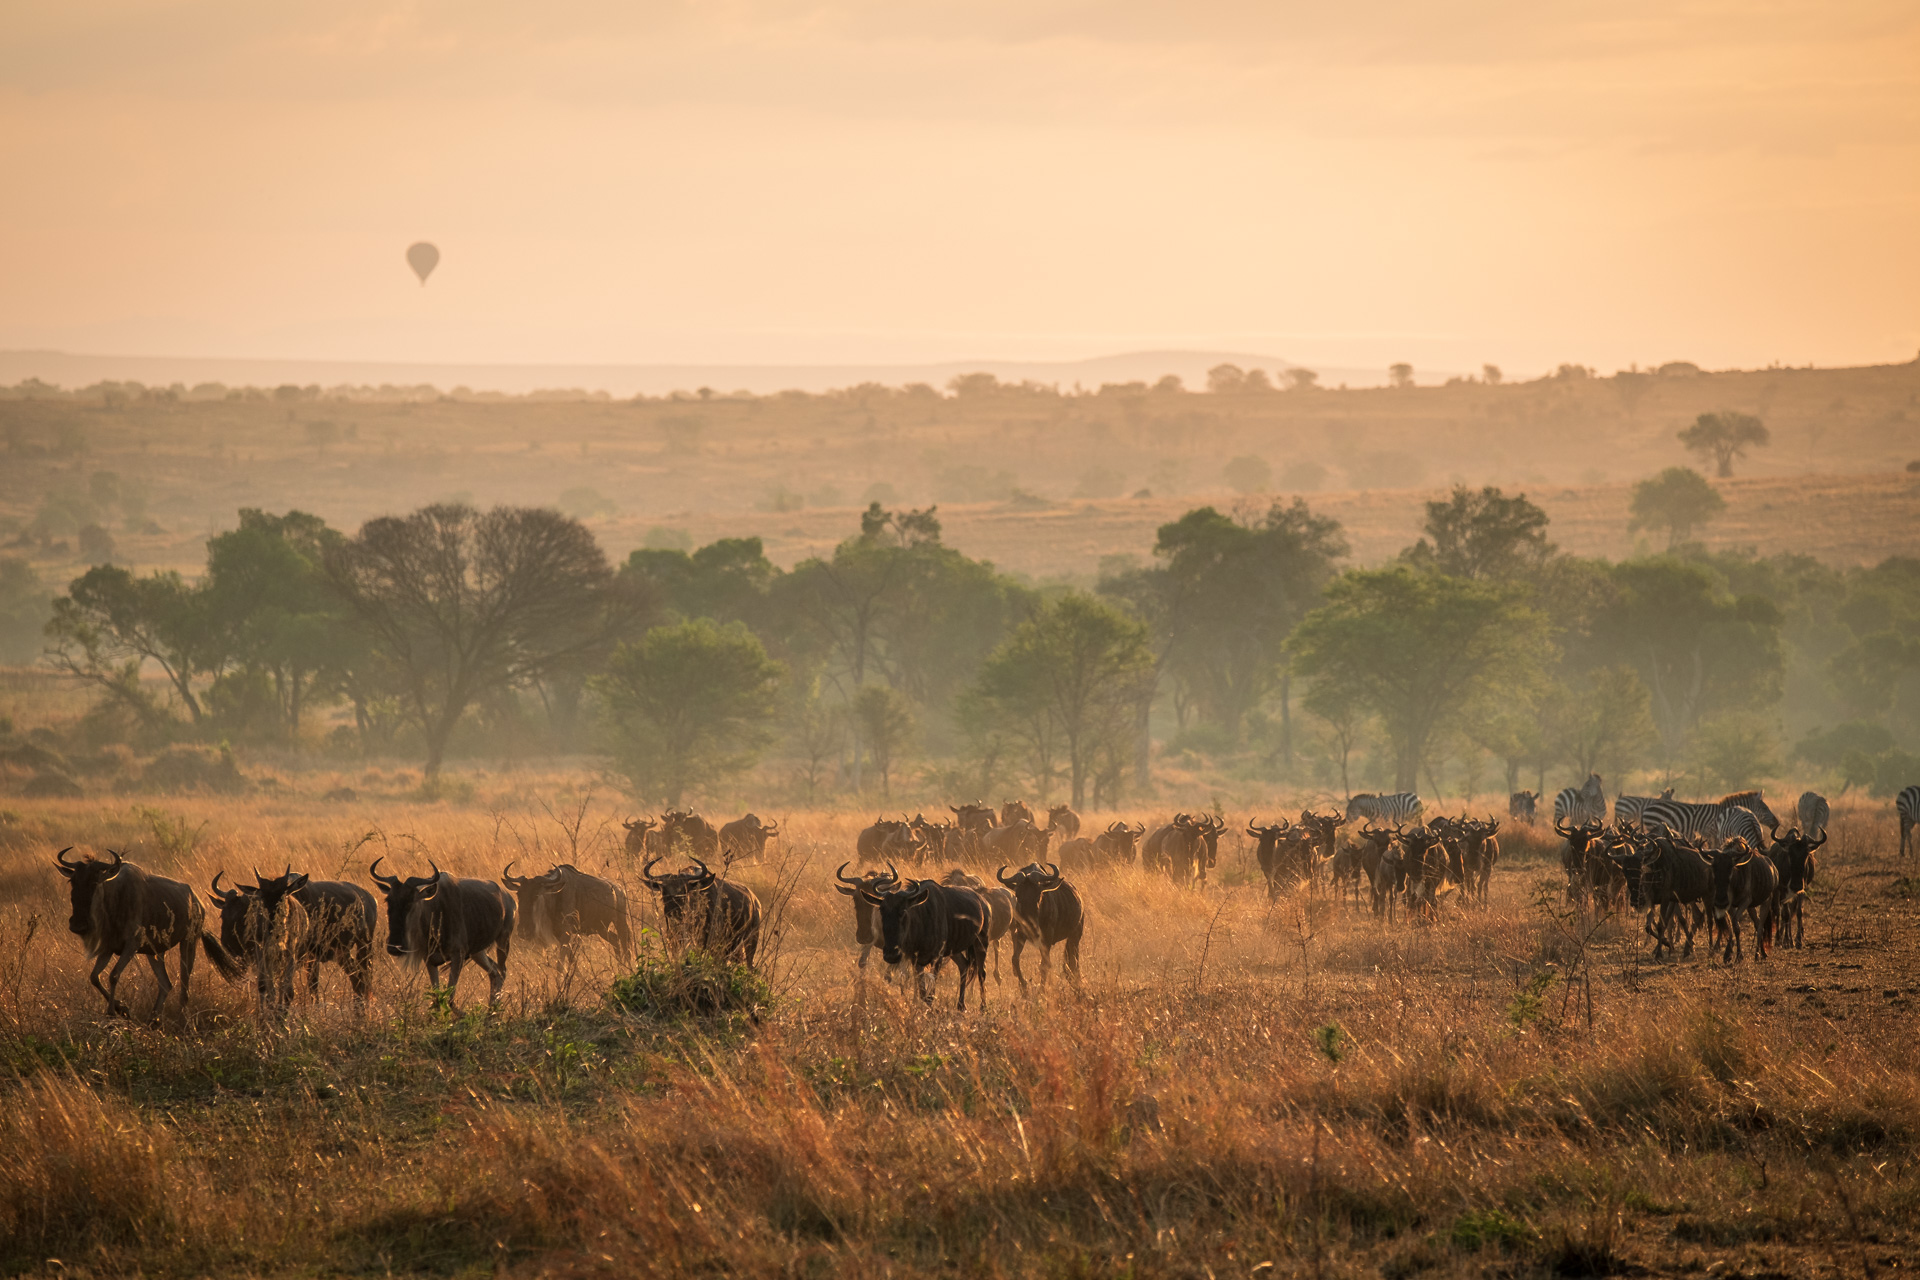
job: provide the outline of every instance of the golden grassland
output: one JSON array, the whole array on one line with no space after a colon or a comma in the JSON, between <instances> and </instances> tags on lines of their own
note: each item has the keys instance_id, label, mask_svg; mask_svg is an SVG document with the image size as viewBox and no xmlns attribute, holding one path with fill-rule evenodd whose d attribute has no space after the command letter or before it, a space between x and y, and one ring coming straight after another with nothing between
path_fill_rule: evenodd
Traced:
<instances>
[{"instance_id":1,"label":"golden grassland","mask_svg":"<svg viewBox=\"0 0 1920 1280\"><path fill-rule=\"evenodd\" d=\"M983 1008L956 1013L951 971L930 1010L853 964L850 911L830 880L868 814L793 813L763 864L735 869L769 907L768 1006L760 1021L627 1013L604 998L618 966L597 941L573 960L519 946L498 1015L482 1015L483 980L469 972L457 1014L429 1003L421 978L380 959L371 1007L358 1014L336 969L282 1026L256 1018L252 991L196 968L192 1006L151 1028L101 1017L50 854L62 844L122 848L151 869L205 886L215 870L294 865L363 882L370 857L492 877L509 858L565 858L626 883L643 926L659 923L604 803L562 807L558 777L514 807L175 797L164 823L97 801L32 802L0 830L0 1269L81 1275L418 1273L1132 1276L1515 1274L1860 1274L1916 1264L1920 1086L1913 1055L1917 883L1898 861L1889 805L1840 805L1814 888L1807 947L1758 962L1652 961L1638 919L1569 916L1553 842L1507 831L1490 910L1447 909L1433 926L1392 926L1299 894L1270 905L1244 838L1228 836L1212 884L1194 891L1132 869L1078 879L1089 912L1083 983L1020 992L1003 954ZM154 989L140 964L121 992L143 1014Z\"/></svg>"}]
</instances>

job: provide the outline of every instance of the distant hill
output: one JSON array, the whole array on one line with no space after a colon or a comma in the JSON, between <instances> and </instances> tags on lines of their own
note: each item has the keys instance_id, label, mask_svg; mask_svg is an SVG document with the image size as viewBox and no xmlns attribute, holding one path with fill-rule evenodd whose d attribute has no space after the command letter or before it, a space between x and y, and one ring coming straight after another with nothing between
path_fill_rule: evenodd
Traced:
<instances>
[{"instance_id":1,"label":"distant hill","mask_svg":"<svg viewBox=\"0 0 1920 1280\"><path fill-rule=\"evenodd\" d=\"M104 382L134 382L157 387L219 383L231 386L432 386L446 392L455 388L521 394L539 390L574 389L623 397L708 389L769 394L785 390L817 392L869 383L897 386L920 382L943 388L955 375L988 372L1003 380L1094 390L1104 383L1153 382L1169 374L1180 377L1189 389L1205 389L1207 370L1223 363L1275 373L1296 364L1277 356L1238 352L1168 350L1125 353L1074 361L1042 362L984 359L918 364L770 365L685 364L569 365L525 364L436 364L96 355L49 351L0 351L0 387L32 378L71 390ZM1357 387L1384 385L1385 370L1319 369L1322 383ZM1444 377L1427 371L1421 382Z\"/></svg>"}]
</instances>

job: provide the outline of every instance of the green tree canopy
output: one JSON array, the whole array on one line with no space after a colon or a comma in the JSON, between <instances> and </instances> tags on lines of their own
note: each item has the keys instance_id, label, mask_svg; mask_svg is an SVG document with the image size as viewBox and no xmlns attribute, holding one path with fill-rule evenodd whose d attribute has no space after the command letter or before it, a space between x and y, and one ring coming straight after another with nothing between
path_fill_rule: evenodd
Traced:
<instances>
[{"instance_id":1,"label":"green tree canopy","mask_svg":"<svg viewBox=\"0 0 1920 1280\"><path fill-rule=\"evenodd\" d=\"M780 711L779 685L783 669L769 657L759 640L738 621L721 626L705 618L650 629L639 641L617 645L605 671L589 683L603 701L612 766L638 800L678 805L689 790L708 788L751 767L772 737L770 727Z\"/></svg>"},{"instance_id":2,"label":"green tree canopy","mask_svg":"<svg viewBox=\"0 0 1920 1280\"><path fill-rule=\"evenodd\" d=\"M1397 787L1414 790L1419 769L1440 733L1466 728L1478 701L1535 674L1552 650L1544 617L1526 604L1523 588L1417 572L1403 565L1382 570L1348 572L1327 588L1327 603L1306 615L1288 642L1296 670L1316 683L1327 682L1356 708L1376 716L1393 748Z\"/></svg>"},{"instance_id":3,"label":"green tree canopy","mask_svg":"<svg viewBox=\"0 0 1920 1280\"><path fill-rule=\"evenodd\" d=\"M1724 509L1725 501L1706 479L1690 468L1670 466L1657 476L1637 483L1632 491L1630 531L1666 530L1669 551L1688 540L1694 529L1718 516Z\"/></svg>"},{"instance_id":4,"label":"green tree canopy","mask_svg":"<svg viewBox=\"0 0 1920 1280\"><path fill-rule=\"evenodd\" d=\"M1206 506L1160 528L1154 552L1166 561L1166 624L1169 628L1168 665L1206 718L1237 737L1246 715L1274 691L1284 672L1284 645L1290 632L1315 604L1349 547L1337 521L1316 515L1297 497L1291 504L1274 503L1258 524L1242 524Z\"/></svg>"},{"instance_id":5,"label":"green tree canopy","mask_svg":"<svg viewBox=\"0 0 1920 1280\"><path fill-rule=\"evenodd\" d=\"M100 564L72 582L67 595L56 599L45 632L52 642L47 657L53 665L101 688L153 726L166 716L139 688L141 668L150 661L162 671L194 724L202 720L203 708L194 682L200 677L218 674L222 659L221 646L210 643L203 592L171 570L138 577L123 567Z\"/></svg>"},{"instance_id":6,"label":"green tree canopy","mask_svg":"<svg viewBox=\"0 0 1920 1280\"><path fill-rule=\"evenodd\" d=\"M1679 441L1690 451L1715 460L1718 478L1731 478L1734 459L1743 457L1750 448L1769 444L1770 434L1760 419L1754 415L1728 410L1700 414L1694 423L1678 432Z\"/></svg>"},{"instance_id":7,"label":"green tree canopy","mask_svg":"<svg viewBox=\"0 0 1920 1280\"><path fill-rule=\"evenodd\" d=\"M549 509L498 507L484 513L462 504L438 504L404 517L384 517L367 522L356 536L327 551L326 572L400 679L406 710L427 738L426 777L437 778L453 728L468 708L491 693L531 683L552 670L602 648L631 617L632 599L613 589L613 574L597 542L579 522Z\"/></svg>"},{"instance_id":8,"label":"green tree canopy","mask_svg":"<svg viewBox=\"0 0 1920 1280\"><path fill-rule=\"evenodd\" d=\"M1072 592L1041 606L1031 618L1019 625L983 666L977 688L978 700L997 711L1013 732L1025 735L1040 760L1050 763L1055 749L1064 754L1073 805L1085 804L1088 781L1102 762L1116 771L1131 754L1129 746L1138 703L1150 695L1151 658L1145 626L1106 601Z\"/></svg>"},{"instance_id":9,"label":"green tree canopy","mask_svg":"<svg viewBox=\"0 0 1920 1280\"><path fill-rule=\"evenodd\" d=\"M1546 538L1549 516L1523 494L1507 496L1497 487L1487 486L1476 492L1457 484L1448 498L1426 503L1425 536L1405 552L1403 557L1417 568L1468 579L1507 580L1536 571L1554 554L1555 548Z\"/></svg>"},{"instance_id":10,"label":"green tree canopy","mask_svg":"<svg viewBox=\"0 0 1920 1280\"><path fill-rule=\"evenodd\" d=\"M1759 595L1733 596L1710 569L1667 556L1618 564L1613 571L1619 597L1595 619L1595 639L1602 650L1635 669L1651 695L1651 709L1671 764L1679 759L1687 737L1709 716L1773 706L1781 697L1784 675L1780 609Z\"/></svg>"}]
</instances>

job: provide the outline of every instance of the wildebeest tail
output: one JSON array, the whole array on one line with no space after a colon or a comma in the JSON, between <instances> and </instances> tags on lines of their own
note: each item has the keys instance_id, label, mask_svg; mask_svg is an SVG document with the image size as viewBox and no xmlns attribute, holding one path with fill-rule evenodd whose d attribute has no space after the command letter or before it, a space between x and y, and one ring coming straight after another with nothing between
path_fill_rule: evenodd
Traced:
<instances>
[{"instance_id":1,"label":"wildebeest tail","mask_svg":"<svg viewBox=\"0 0 1920 1280\"><path fill-rule=\"evenodd\" d=\"M200 942L205 955L225 980L232 981L238 979L244 971L244 967L231 953L227 952L219 940L208 931L202 930L200 936Z\"/></svg>"}]
</instances>

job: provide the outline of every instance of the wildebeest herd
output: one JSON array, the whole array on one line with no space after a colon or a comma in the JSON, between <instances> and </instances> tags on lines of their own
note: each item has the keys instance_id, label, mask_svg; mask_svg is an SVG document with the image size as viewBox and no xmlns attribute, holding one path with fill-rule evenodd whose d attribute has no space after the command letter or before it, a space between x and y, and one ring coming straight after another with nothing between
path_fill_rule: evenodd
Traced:
<instances>
[{"instance_id":1,"label":"wildebeest herd","mask_svg":"<svg viewBox=\"0 0 1920 1280\"><path fill-rule=\"evenodd\" d=\"M1076 983L1087 911L1070 878L1136 864L1188 887L1203 887L1217 862L1222 816L1181 812L1156 827L1116 821L1084 837L1079 816L1065 804L1049 808L1044 827L1027 804L1013 799L996 810L979 802L950 807L951 818L880 818L860 832L833 885L851 900L861 970L877 945L890 973L911 969L917 994L930 1003L939 970L950 960L960 974L960 1009L970 980L984 1002L988 952L998 981L1000 941L1010 936L1014 974L1023 987L1022 953L1037 948L1043 984L1060 945L1068 978ZM1744 958L1743 916L1762 958L1775 943L1803 945L1807 894L1830 821L1827 801L1811 791L1801 797L1788 832L1756 790L1705 804L1621 794L1609 822L1600 780L1556 795L1553 808L1569 900L1589 909L1641 909L1656 956L1690 953L1702 925L1725 959ZM129 1012L116 996L121 975L137 956L146 956L159 988L148 1019L155 1020L172 989L164 957L177 949L182 1007L187 1003L196 949L230 982L252 972L262 1015L285 1011L301 969L315 994L322 964L339 965L360 1004L369 996L380 913L373 894L357 884L313 879L293 869L223 888L224 870L209 885L219 933L207 928L207 910L193 886L146 871L117 853L71 861L65 848L54 859L71 888L70 930L82 939L110 1016ZM1499 853L1499 818L1426 816L1418 795L1354 795L1345 809L1245 824L1271 901L1305 887L1386 920L1430 921L1447 906L1486 905ZM456 877L431 864L426 876L383 875L378 858L368 869L385 907L387 954L425 971L436 989L444 968L448 1004L469 962L487 974L490 1009L500 1000L514 941L571 949L585 938L603 938L625 964L635 955L627 894L619 885L566 864L518 877L509 863L498 881ZM753 965L759 957L764 909L752 889L726 876L733 863L757 860L779 828L751 814L718 827L687 809L626 823L625 850L642 863L640 881L659 895L665 936L730 962ZM906 876L899 870L948 862L998 867L992 884L958 867L939 879ZM1920 785L1898 796L1902 857L1920 820ZM1509 820L1531 826L1539 794L1521 791L1510 798ZM680 870L655 873L662 860L685 856Z\"/></svg>"}]
</instances>

